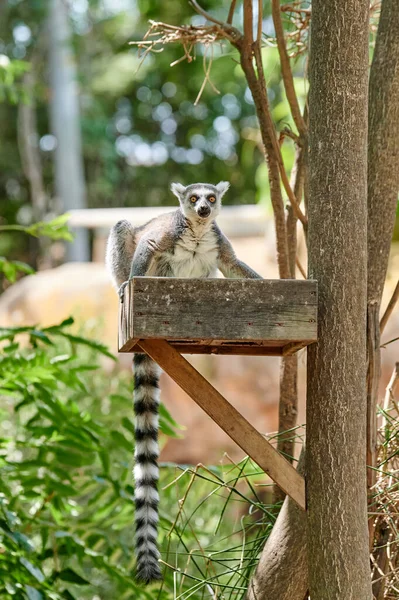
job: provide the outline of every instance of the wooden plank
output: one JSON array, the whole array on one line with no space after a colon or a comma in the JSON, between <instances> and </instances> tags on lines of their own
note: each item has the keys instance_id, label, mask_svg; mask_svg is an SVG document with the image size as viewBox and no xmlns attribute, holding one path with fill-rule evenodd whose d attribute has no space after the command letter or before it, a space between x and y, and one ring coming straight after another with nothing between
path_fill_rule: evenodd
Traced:
<instances>
[{"instance_id":1,"label":"wooden plank","mask_svg":"<svg viewBox=\"0 0 399 600\"><path fill-rule=\"evenodd\" d=\"M287 356L291 355L295 353L299 350L303 348L313 342L309 341L307 343L301 342L293 342L286 345L282 348L282 356Z\"/></svg>"},{"instance_id":2,"label":"wooden plank","mask_svg":"<svg viewBox=\"0 0 399 600\"><path fill-rule=\"evenodd\" d=\"M214 345L210 342L206 344L194 344L186 342L175 342L171 343L170 340L166 340L170 346L176 349L181 354L187 354L192 355L196 354L219 355L263 356L282 356L283 346L264 346L262 345L256 346L226 345L222 346ZM131 342L135 344L127 343L119 352L141 352L138 339L133 339Z\"/></svg>"},{"instance_id":3,"label":"wooden plank","mask_svg":"<svg viewBox=\"0 0 399 600\"><path fill-rule=\"evenodd\" d=\"M248 341L273 342L283 346L296 342L312 343L317 337L317 284L313 281L291 280L189 279L141 277L132 280L126 290L125 300L121 308L120 349L132 338L147 339L202 340L206 339L230 342Z\"/></svg>"},{"instance_id":4,"label":"wooden plank","mask_svg":"<svg viewBox=\"0 0 399 600\"><path fill-rule=\"evenodd\" d=\"M305 509L305 483L303 478L292 466L203 376L184 358L164 340L140 340L139 344L143 350L157 362L167 374L220 426L272 479L286 493L302 508Z\"/></svg>"},{"instance_id":5,"label":"wooden plank","mask_svg":"<svg viewBox=\"0 0 399 600\"><path fill-rule=\"evenodd\" d=\"M123 303L120 304L119 314L118 335L118 347L120 352L132 352L132 349L138 340L139 339L131 338L130 334L133 324L133 304L131 300L131 290L130 286L126 286Z\"/></svg>"}]
</instances>

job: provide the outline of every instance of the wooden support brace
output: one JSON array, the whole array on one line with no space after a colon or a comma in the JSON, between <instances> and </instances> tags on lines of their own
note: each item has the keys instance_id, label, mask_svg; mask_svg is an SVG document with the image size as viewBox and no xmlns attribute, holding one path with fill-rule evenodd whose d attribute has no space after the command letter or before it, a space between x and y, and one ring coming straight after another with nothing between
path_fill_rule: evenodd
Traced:
<instances>
[{"instance_id":1,"label":"wooden support brace","mask_svg":"<svg viewBox=\"0 0 399 600\"><path fill-rule=\"evenodd\" d=\"M164 340L158 339L140 339L138 345L215 421L272 479L275 483L303 509L306 510L305 497L305 484L304 479L292 466L199 372L176 350Z\"/></svg>"}]
</instances>

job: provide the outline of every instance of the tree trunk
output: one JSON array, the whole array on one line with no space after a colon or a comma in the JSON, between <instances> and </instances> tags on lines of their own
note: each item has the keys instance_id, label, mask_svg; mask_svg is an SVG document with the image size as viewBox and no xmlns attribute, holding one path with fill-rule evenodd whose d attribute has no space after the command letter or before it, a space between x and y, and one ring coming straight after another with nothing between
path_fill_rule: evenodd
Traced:
<instances>
[{"instance_id":1,"label":"tree trunk","mask_svg":"<svg viewBox=\"0 0 399 600\"><path fill-rule=\"evenodd\" d=\"M263 549L259 564L248 589L247 600L304 600L308 587L307 553L306 540L306 514L291 498L286 497L273 529ZM298 466L298 472L304 475L305 459L305 453L303 449Z\"/></svg>"},{"instance_id":2,"label":"tree trunk","mask_svg":"<svg viewBox=\"0 0 399 600\"><path fill-rule=\"evenodd\" d=\"M56 191L63 211L82 208L86 206L79 110L79 92L77 82L77 72L71 45L71 36L65 0L51 0L49 16L50 45L49 49L50 67L51 95L50 103L52 130L57 140L57 146L55 152L55 169ZM89 261L88 234L86 230L80 229L74 232L76 237L73 243L67 246L67 259L75 261Z\"/></svg>"},{"instance_id":3,"label":"tree trunk","mask_svg":"<svg viewBox=\"0 0 399 600\"><path fill-rule=\"evenodd\" d=\"M399 38L399 13L396 0L383 0L374 54L371 68L369 90L368 195L368 290L367 331L368 363L367 386L368 390L367 447L367 465L377 467L377 418L378 386L380 378L380 308L388 261L396 210L399 186ZM387 562L385 538L389 537L390 529L380 525L374 530L374 518L369 520L369 547L378 546L373 556L380 569L373 587L373 593L378 600L383 599L386 580L380 575L390 568ZM368 469L369 502L372 502L373 493L371 489L375 482L376 470Z\"/></svg>"},{"instance_id":4,"label":"tree trunk","mask_svg":"<svg viewBox=\"0 0 399 600\"><path fill-rule=\"evenodd\" d=\"M34 71L35 65L34 60L30 71L24 74L23 79L23 85L29 98L29 102L20 102L18 109L18 143L23 171L29 183L31 200L34 220L38 221L43 220L48 208L47 203L47 196L44 188L42 168L39 145L39 138L36 115L35 92L35 75Z\"/></svg>"},{"instance_id":5,"label":"tree trunk","mask_svg":"<svg viewBox=\"0 0 399 600\"><path fill-rule=\"evenodd\" d=\"M399 190L399 14L397 0L383 0L372 65L370 74L369 95L368 189L368 326L367 330L369 359L368 376L368 425L367 464L376 467L377 426L376 421L376 406L378 398L378 385L380 377L380 348L379 321L381 300L385 281ZM368 469L368 486L371 487L375 481L375 471Z\"/></svg>"},{"instance_id":6,"label":"tree trunk","mask_svg":"<svg viewBox=\"0 0 399 600\"><path fill-rule=\"evenodd\" d=\"M309 585L311 600L369 600L371 595L367 526L366 467L366 375L367 205L367 95L368 73L368 0L329 1L314 0L312 4L309 114L310 125L309 184L309 276L319 281L319 319L318 342L308 349L307 443L308 545Z\"/></svg>"},{"instance_id":7,"label":"tree trunk","mask_svg":"<svg viewBox=\"0 0 399 600\"><path fill-rule=\"evenodd\" d=\"M18 108L17 135L19 152L23 171L29 184L32 209L32 216L34 221L43 221L48 207L48 199L45 191L39 145L39 137L36 114L35 92L36 78L35 74L36 62L33 56L31 64L31 70L24 74L22 81L29 101L20 102ZM49 247L49 240L45 238L35 238L30 236L28 241L30 262L36 268L50 268L51 262Z\"/></svg>"}]
</instances>

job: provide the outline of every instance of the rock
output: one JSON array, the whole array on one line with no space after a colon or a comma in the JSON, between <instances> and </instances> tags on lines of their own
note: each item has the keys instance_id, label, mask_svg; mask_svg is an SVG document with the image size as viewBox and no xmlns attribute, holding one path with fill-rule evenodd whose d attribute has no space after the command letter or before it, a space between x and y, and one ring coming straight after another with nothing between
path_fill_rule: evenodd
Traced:
<instances>
[{"instance_id":1,"label":"rock","mask_svg":"<svg viewBox=\"0 0 399 600\"><path fill-rule=\"evenodd\" d=\"M54 269L45 270L23 278L6 290L0 297L0 322L2 326L18 326L39 324L43 326L53 325L72 315L78 323L91 323L98 329L93 335L110 345L112 349L116 352L116 331L118 303L117 295L111 285L107 274L103 265L94 263L68 263Z\"/></svg>"}]
</instances>

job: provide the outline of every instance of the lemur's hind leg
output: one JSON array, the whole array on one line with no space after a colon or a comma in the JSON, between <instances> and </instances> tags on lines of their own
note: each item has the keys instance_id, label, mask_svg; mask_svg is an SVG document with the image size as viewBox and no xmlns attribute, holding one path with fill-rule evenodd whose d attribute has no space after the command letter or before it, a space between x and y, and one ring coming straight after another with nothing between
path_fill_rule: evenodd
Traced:
<instances>
[{"instance_id":1,"label":"lemur's hind leg","mask_svg":"<svg viewBox=\"0 0 399 600\"><path fill-rule=\"evenodd\" d=\"M121 288L122 284L128 281L130 273L132 261L136 246L135 233L135 229L128 220L121 220L112 228L108 240L106 254L106 262L107 268L111 275L116 288L122 292Z\"/></svg>"}]
</instances>

